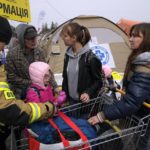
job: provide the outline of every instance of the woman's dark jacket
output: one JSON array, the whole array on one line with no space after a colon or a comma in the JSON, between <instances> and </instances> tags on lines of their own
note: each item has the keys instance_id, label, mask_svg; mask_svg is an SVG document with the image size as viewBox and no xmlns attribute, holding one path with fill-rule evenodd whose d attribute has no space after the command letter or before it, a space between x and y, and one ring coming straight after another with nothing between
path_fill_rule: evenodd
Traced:
<instances>
[{"instance_id":1,"label":"woman's dark jacket","mask_svg":"<svg viewBox=\"0 0 150 150\"><path fill-rule=\"evenodd\" d=\"M125 92L126 92L125 96L123 96L121 100L112 105L105 108L104 111L103 111L106 118L112 120L126 117L127 116L134 114L139 114L143 116L148 115L150 112L150 110L149 109L144 107L143 104L144 101L149 103L150 105L150 53L148 52L147 52L140 54L132 63L132 69L133 67L132 74L130 71L130 76L128 80L126 82Z\"/></svg>"},{"instance_id":2,"label":"woman's dark jacket","mask_svg":"<svg viewBox=\"0 0 150 150\"><path fill-rule=\"evenodd\" d=\"M101 63L94 53L91 50L85 53L80 57L79 64L79 71L78 84L77 88L79 95L79 97L82 93L86 93L89 94L90 98L97 97L98 93L102 87L103 85L102 76L102 65ZM63 81L62 86L63 90L67 93L67 97L68 95L69 97L68 92L69 94L68 89L67 70L67 67L69 59L69 57L66 53L64 61L63 77Z\"/></svg>"}]
</instances>

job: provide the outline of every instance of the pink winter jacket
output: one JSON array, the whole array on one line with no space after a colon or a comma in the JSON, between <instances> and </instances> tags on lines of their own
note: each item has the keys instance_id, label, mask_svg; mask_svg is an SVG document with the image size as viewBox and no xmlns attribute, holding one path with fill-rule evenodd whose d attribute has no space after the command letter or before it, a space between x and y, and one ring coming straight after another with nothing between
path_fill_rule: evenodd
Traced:
<instances>
[{"instance_id":1,"label":"pink winter jacket","mask_svg":"<svg viewBox=\"0 0 150 150\"><path fill-rule=\"evenodd\" d=\"M56 99L53 95L52 88L50 84L47 86L44 85L44 75L49 72L50 68L49 65L43 62L33 62L29 67L29 74L32 81L32 83L28 90L27 89L26 102L45 102L49 101L54 102L55 105L60 106L62 105L66 98L66 95L64 91L60 91L60 92ZM35 87L36 89L32 88Z\"/></svg>"},{"instance_id":2,"label":"pink winter jacket","mask_svg":"<svg viewBox=\"0 0 150 150\"><path fill-rule=\"evenodd\" d=\"M55 100L54 96L53 95L52 89L50 85L45 89L41 88L40 86L36 84L32 84L27 91L26 100L28 102L34 102L38 103L39 102L45 102L50 101L54 102ZM36 87L38 90L40 94L40 97L34 88L31 87Z\"/></svg>"}]
</instances>

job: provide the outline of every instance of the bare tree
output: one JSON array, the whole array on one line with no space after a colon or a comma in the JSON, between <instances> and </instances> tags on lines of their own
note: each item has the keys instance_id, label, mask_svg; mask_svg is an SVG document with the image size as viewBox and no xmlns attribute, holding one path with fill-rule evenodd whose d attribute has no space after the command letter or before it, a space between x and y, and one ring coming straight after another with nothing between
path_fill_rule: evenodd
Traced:
<instances>
[{"instance_id":1,"label":"bare tree","mask_svg":"<svg viewBox=\"0 0 150 150\"><path fill-rule=\"evenodd\" d=\"M47 23L46 23L42 25L42 29L40 33L44 33L51 32L57 28L58 24L53 22L53 20L50 27L51 28L49 28Z\"/></svg>"}]
</instances>

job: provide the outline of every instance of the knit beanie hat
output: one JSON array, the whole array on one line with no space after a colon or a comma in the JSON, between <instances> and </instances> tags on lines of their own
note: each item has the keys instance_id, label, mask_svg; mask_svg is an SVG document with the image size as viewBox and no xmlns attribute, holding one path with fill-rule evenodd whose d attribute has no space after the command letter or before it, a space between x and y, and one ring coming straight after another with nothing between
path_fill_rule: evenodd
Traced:
<instances>
[{"instance_id":1,"label":"knit beanie hat","mask_svg":"<svg viewBox=\"0 0 150 150\"><path fill-rule=\"evenodd\" d=\"M12 31L9 23L8 20L0 16L0 41L6 43L4 44L8 44L10 40L12 35Z\"/></svg>"}]
</instances>

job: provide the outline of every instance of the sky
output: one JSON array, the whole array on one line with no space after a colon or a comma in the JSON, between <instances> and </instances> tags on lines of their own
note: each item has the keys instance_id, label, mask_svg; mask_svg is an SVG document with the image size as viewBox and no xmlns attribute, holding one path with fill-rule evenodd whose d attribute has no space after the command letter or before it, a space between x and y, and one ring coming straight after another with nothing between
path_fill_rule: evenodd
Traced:
<instances>
[{"instance_id":1,"label":"sky","mask_svg":"<svg viewBox=\"0 0 150 150\"><path fill-rule=\"evenodd\" d=\"M58 25L70 19L80 15L95 15L107 18L115 23L120 19L123 18L131 20L147 22L150 22L150 15L149 17L150 11L150 0L98 0L29 0L30 4L31 18L31 23L29 23L33 25L37 28L41 28L42 24L47 23L50 27L52 20L54 23L58 23ZM12 21L10 22L15 26L19 23Z\"/></svg>"}]
</instances>

